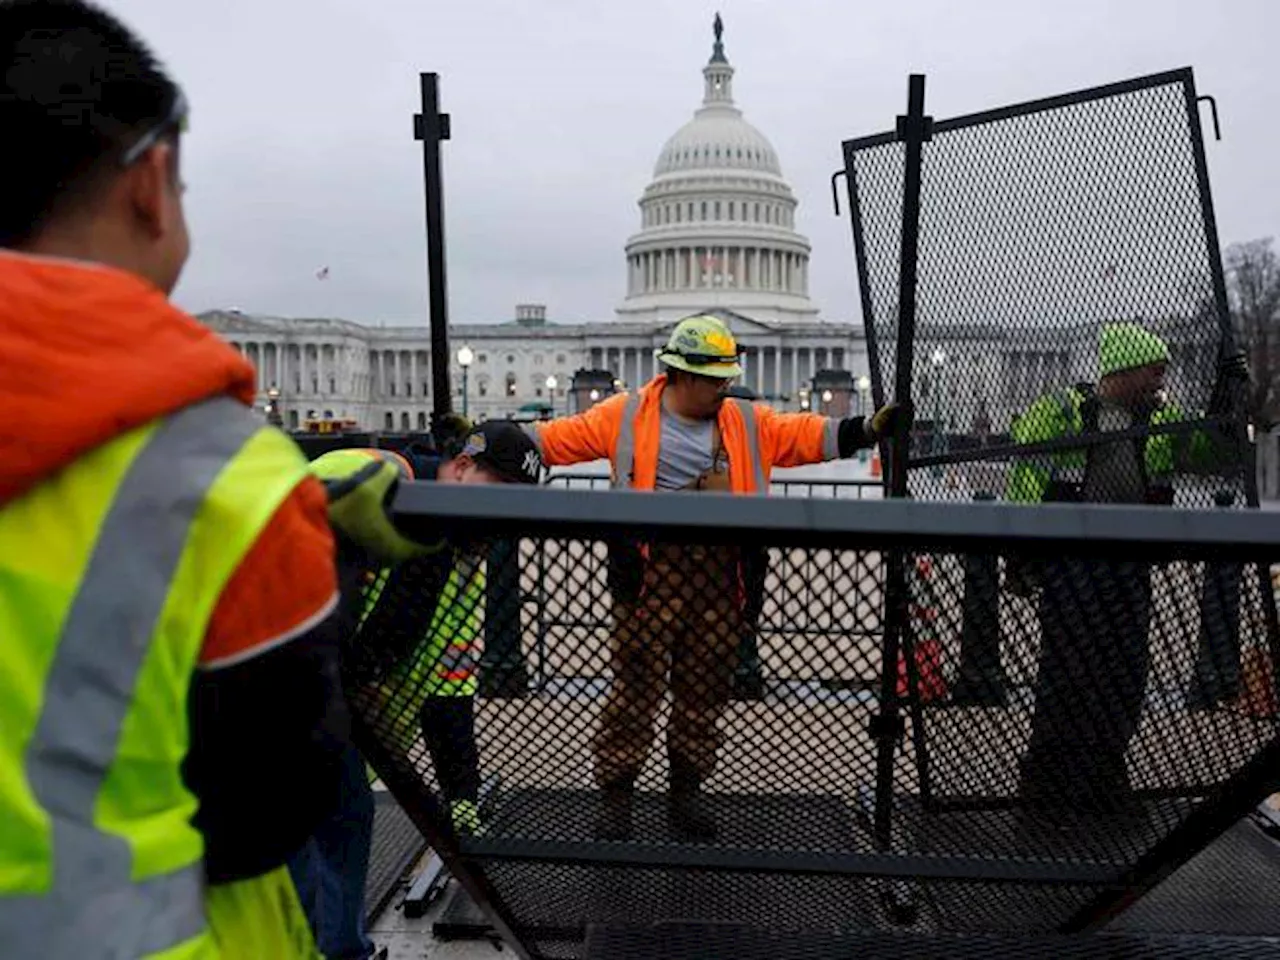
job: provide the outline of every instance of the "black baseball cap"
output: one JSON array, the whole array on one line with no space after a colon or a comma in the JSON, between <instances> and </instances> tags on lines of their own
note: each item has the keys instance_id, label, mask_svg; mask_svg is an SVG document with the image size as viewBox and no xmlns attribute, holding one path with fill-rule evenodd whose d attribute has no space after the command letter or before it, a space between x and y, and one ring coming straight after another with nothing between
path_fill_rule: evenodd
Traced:
<instances>
[{"instance_id":1,"label":"black baseball cap","mask_svg":"<svg viewBox=\"0 0 1280 960\"><path fill-rule=\"evenodd\" d=\"M487 468L505 482L535 484L540 481L543 462L534 441L520 426L511 421L491 420L480 424L465 433L459 455L468 455L478 464Z\"/></svg>"}]
</instances>

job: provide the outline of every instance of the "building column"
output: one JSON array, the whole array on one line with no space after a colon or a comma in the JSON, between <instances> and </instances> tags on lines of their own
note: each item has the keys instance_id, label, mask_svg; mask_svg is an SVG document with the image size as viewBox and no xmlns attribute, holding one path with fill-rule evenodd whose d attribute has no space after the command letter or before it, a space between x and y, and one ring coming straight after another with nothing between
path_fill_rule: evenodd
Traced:
<instances>
[{"instance_id":1,"label":"building column","mask_svg":"<svg viewBox=\"0 0 1280 960\"><path fill-rule=\"evenodd\" d=\"M780 397L783 393L782 384L782 349L780 345L776 345L771 348L774 358L774 388L773 392L776 397Z\"/></svg>"}]
</instances>

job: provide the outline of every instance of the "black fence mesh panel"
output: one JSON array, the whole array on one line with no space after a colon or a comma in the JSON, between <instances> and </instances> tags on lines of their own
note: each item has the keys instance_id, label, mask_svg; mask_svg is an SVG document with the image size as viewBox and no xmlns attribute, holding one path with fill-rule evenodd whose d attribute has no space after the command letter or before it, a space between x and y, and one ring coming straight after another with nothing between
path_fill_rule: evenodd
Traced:
<instances>
[{"instance_id":1,"label":"black fence mesh panel","mask_svg":"<svg viewBox=\"0 0 1280 960\"><path fill-rule=\"evenodd\" d=\"M918 415L911 439L909 489L915 497L951 500L993 495L1019 501L1172 502L1189 505L1245 502L1243 413L1214 396L1221 358L1232 347L1192 76L1185 70L938 123L923 150L919 223L919 259L910 392ZM903 215L904 145L889 134L845 142L845 158L875 396L892 396L901 334L897 318L899 257ZM1125 441L1098 442L1104 433L1126 431Z\"/></svg>"},{"instance_id":2,"label":"black fence mesh panel","mask_svg":"<svg viewBox=\"0 0 1280 960\"><path fill-rule=\"evenodd\" d=\"M677 919L777 930L1036 934L1060 929L1094 904L1177 827L1210 803L1278 736L1273 699L1202 687L1196 668L1205 631L1236 631L1221 661L1238 669L1251 651L1268 651L1266 608L1275 598L1243 570L1270 557L1219 543L1207 552L1171 541L1156 554L1138 530L1131 541L1049 543L1006 534L1002 519L992 519L984 558L943 530L913 523L895 537L833 532L864 506L840 502L743 501L709 494L646 495L643 522L548 520L556 503L636 503L640 495L494 491L502 497L467 518L416 516L420 528L449 533L455 547L372 580L371 611L347 652L347 685L373 760L406 809L437 834L456 873L476 877L488 902L537 956L578 956L591 925L643 925ZM888 792L877 790L875 718L882 713L885 568L898 543L909 546L909 631L888 686L907 721L892 750ZM987 699L957 696L972 638L994 629L997 673L968 670L999 693ZM528 683L499 697L485 695L485 664L521 661ZM1231 581L1238 603L1214 603L1205 587L1216 578ZM735 510L734 521L709 527L703 506ZM1009 508L949 507L1003 518ZM890 812L888 833L874 829L878 806ZM834 510L821 521L786 507ZM1031 586L1009 587L1014 563Z\"/></svg>"}]
</instances>

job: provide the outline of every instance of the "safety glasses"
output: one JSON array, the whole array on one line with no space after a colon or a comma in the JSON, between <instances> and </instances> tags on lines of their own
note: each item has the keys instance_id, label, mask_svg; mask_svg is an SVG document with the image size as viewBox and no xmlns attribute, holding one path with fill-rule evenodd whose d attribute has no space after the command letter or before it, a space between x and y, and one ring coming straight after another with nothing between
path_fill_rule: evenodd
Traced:
<instances>
[{"instance_id":1,"label":"safety glasses","mask_svg":"<svg viewBox=\"0 0 1280 960\"><path fill-rule=\"evenodd\" d=\"M181 89L177 89L173 101L167 114L163 120L147 130L121 157L121 164L125 167L131 166L162 138L171 131L185 132L189 108L187 100Z\"/></svg>"},{"instance_id":2,"label":"safety glasses","mask_svg":"<svg viewBox=\"0 0 1280 960\"><path fill-rule=\"evenodd\" d=\"M663 350L661 355L678 357L690 364L696 366L701 366L736 362L745 352L745 347L737 347L732 355L692 353L669 350Z\"/></svg>"}]
</instances>

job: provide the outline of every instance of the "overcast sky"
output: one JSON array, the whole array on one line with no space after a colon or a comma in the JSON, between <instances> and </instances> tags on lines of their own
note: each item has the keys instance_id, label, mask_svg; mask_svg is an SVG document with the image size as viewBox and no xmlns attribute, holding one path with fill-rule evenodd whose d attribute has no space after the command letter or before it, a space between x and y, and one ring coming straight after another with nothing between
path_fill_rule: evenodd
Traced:
<instances>
[{"instance_id":1,"label":"overcast sky","mask_svg":"<svg viewBox=\"0 0 1280 960\"><path fill-rule=\"evenodd\" d=\"M453 140L444 147L450 310L455 323L509 320L516 302L544 302L553 321L608 320L624 292L623 243L639 225L637 203L664 140L688 119L700 100L714 12L721 9L738 104L773 143L800 204L797 227L812 240L811 291L825 318L856 319L857 290L848 224L832 215L828 184L843 138L886 130L904 106L908 72L927 73L929 112L944 117L1186 65L1194 66L1199 88L1219 99L1225 140L1208 144L1212 182L1223 243L1280 233L1280 73L1276 65L1280 4L1272 0L906 0L871 3L804 0L261 0L107 0L107 5L145 36L189 93L194 113L183 156L194 251L176 297L189 310L225 307L289 316L336 316L372 324L422 324L427 316L421 149L411 137L420 70L442 74L442 105L453 117Z\"/></svg>"}]
</instances>

